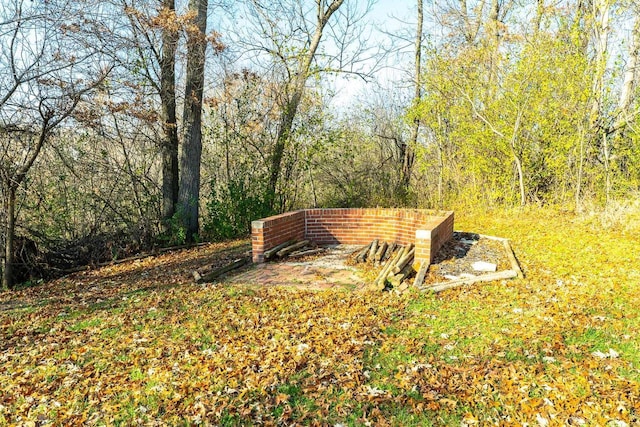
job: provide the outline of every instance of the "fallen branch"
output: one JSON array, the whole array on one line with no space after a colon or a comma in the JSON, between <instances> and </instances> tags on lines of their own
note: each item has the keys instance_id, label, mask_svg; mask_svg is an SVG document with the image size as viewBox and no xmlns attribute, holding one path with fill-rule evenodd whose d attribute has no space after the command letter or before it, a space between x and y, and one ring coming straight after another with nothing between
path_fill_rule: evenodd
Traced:
<instances>
[{"instance_id":1,"label":"fallen branch","mask_svg":"<svg viewBox=\"0 0 640 427\"><path fill-rule=\"evenodd\" d=\"M421 287L421 290L428 291L439 292L450 289L473 284L479 282L494 281L504 279L510 279L518 276L515 270L505 270L504 271L463 279L455 280L447 282L439 282L429 286Z\"/></svg>"},{"instance_id":2,"label":"fallen branch","mask_svg":"<svg viewBox=\"0 0 640 427\"><path fill-rule=\"evenodd\" d=\"M251 259L247 257L243 257L234 261L231 263L207 273L202 275L197 271L193 271L193 276L196 282L196 283L200 283L209 282L213 281L224 274L239 268L249 263Z\"/></svg>"},{"instance_id":3,"label":"fallen branch","mask_svg":"<svg viewBox=\"0 0 640 427\"><path fill-rule=\"evenodd\" d=\"M102 262L79 266L67 269L59 269L50 267L50 268L58 271L63 274L70 274L74 273L111 265L116 265L129 262L157 256L159 254L177 250L197 248L212 244L209 242L203 242L198 244L184 245L155 249L151 252L144 252L133 256Z\"/></svg>"},{"instance_id":4,"label":"fallen branch","mask_svg":"<svg viewBox=\"0 0 640 427\"><path fill-rule=\"evenodd\" d=\"M174 251L184 249L188 249L202 247L211 244L210 242L200 242L202 243L192 244L187 244L168 247L164 247L155 249L152 253L162 253Z\"/></svg>"}]
</instances>

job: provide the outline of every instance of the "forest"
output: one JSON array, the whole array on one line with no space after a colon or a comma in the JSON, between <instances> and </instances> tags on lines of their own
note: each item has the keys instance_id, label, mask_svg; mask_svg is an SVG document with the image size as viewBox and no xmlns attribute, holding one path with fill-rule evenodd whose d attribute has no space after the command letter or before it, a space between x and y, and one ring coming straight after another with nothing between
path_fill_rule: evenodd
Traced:
<instances>
[{"instance_id":1,"label":"forest","mask_svg":"<svg viewBox=\"0 0 640 427\"><path fill-rule=\"evenodd\" d=\"M6 0L0 6L0 177L3 288L54 277L86 264L97 264L154 248L247 236L251 220L296 208L370 206L436 208L551 206L576 212L618 212L636 205L640 180L640 161L637 70L640 36L638 2L619 0L444 0L404 2L390 10L387 2L339 0L296 1L144 0Z\"/></svg>"}]
</instances>

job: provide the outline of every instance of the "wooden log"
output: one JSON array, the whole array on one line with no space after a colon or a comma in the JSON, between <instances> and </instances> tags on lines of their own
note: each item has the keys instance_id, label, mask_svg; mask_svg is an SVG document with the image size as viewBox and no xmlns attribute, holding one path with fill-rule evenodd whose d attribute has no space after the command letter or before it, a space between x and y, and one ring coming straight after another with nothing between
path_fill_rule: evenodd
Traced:
<instances>
[{"instance_id":1,"label":"wooden log","mask_svg":"<svg viewBox=\"0 0 640 427\"><path fill-rule=\"evenodd\" d=\"M407 278L412 274L415 272L412 265L411 264L407 264L400 272L396 274L389 280L391 284L394 288L396 288Z\"/></svg>"},{"instance_id":2,"label":"wooden log","mask_svg":"<svg viewBox=\"0 0 640 427\"><path fill-rule=\"evenodd\" d=\"M398 261L404 257L409 251L410 250L408 245L404 246L400 246L399 249L400 256L398 257Z\"/></svg>"},{"instance_id":3,"label":"wooden log","mask_svg":"<svg viewBox=\"0 0 640 427\"><path fill-rule=\"evenodd\" d=\"M412 249L407 253L397 262L396 266L392 270L394 274L398 274L404 267L412 261L414 257L415 249Z\"/></svg>"},{"instance_id":4,"label":"wooden log","mask_svg":"<svg viewBox=\"0 0 640 427\"><path fill-rule=\"evenodd\" d=\"M382 259L381 257L381 262L383 261L387 261L392 255L397 246L398 245L394 242L387 246L387 249L383 255Z\"/></svg>"},{"instance_id":5,"label":"wooden log","mask_svg":"<svg viewBox=\"0 0 640 427\"><path fill-rule=\"evenodd\" d=\"M197 272L197 271L193 273L194 277L197 283L210 282L216 279L224 274L239 268L249 263L250 258L244 257L233 261L233 262L203 275Z\"/></svg>"},{"instance_id":6,"label":"wooden log","mask_svg":"<svg viewBox=\"0 0 640 427\"><path fill-rule=\"evenodd\" d=\"M374 257L374 261L378 261L377 262L381 261L382 257L386 250L388 246L388 243L385 241L383 241L379 246Z\"/></svg>"},{"instance_id":7,"label":"wooden log","mask_svg":"<svg viewBox=\"0 0 640 427\"><path fill-rule=\"evenodd\" d=\"M286 242L285 242L274 247L264 252L264 259L267 260L275 256L277 252L295 243L295 240L290 240Z\"/></svg>"},{"instance_id":8,"label":"wooden log","mask_svg":"<svg viewBox=\"0 0 640 427\"><path fill-rule=\"evenodd\" d=\"M400 258L401 259L402 259L413 249L413 245L414 244L410 243L403 247L401 245L402 250L402 254Z\"/></svg>"},{"instance_id":9,"label":"wooden log","mask_svg":"<svg viewBox=\"0 0 640 427\"><path fill-rule=\"evenodd\" d=\"M512 268L516 273L518 278L523 279L524 275L516 258L512 248L510 244L509 240L504 240L503 243L508 258L509 258Z\"/></svg>"},{"instance_id":10,"label":"wooden log","mask_svg":"<svg viewBox=\"0 0 640 427\"><path fill-rule=\"evenodd\" d=\"M383 276L385 277L387 276L384 276L386 272L388 272L392 260L388 260L383 266L382 270L381 270L376 278L373 282L375 284L376 284L380 281Z\"/></svg>"},{"instance_id":11,"label":"wooden log","mask_svg":"<svg viewBox=\"0 0 640 427\"><path fill-rule=\"evenodd\" d=\"M369 251L373 242L371 242L362 249L355 258L356 262L364 262Z\"/></svg>"},{"instance_id":12,"label":"wooden log","mask_svg":"<svg viewBox=\"0 0 640 427\"><path fill-rule=\"evenodd\" d=\"M392 260L388 260L383 266L382 270L381 270L376 278L373 282L374 285L378 284L382 279L382 277L386 277L386 275L385 275L388 271L391 264Z\"/></svg>"},{"instance_id":13,"label":"wooden log","mask_svg":"<svg viewBox=\"0 0 640 427\"><path fill-rule=\"evenodd\" d=\"M470 278L455 280L447 282L441 282L428 286L423 286L421 290L437 292L472 284L480 282L501 280L504 279L509 279L517 277L517 272L513 270L506 270L498 272L487 274Z\"/></svg>"},{"instance_id":14,"label":"wooden log","mask_svg":"<svg viewBox=\"0 0 640 427\"><path fill-rule=\"evenodd\" d=\"M374 258L377 250L378 244L378 240L376 239L372 241L371 247L367 256L368 260L368 262L372 263L374 262Z\"/></svg>"},{"instance_id":15,"label":"wooden log","mask_svg":"<svg viewBox=\"0 0 640 427\"><path fill-rule=\"evenodd\" d=\"M396 253L394 257L389 259L383 269L375 280L373 284L384 284L388 276L392 269L400 259L403 253L403 248L401 247Z\"/></svg>"},{"instance_id":16,"label":"wooden log","mask_svg":"<svg viewBox=\"0 0 640 427\"><path fill-rule=\"evenodd\" d=\"M294 258L301 257L309 255L311 255L323 252L326 250L323 248L315 248L317 249L303 250L294 252L290 254L289 254L288 258Z\"/></svg>"},{"instance_id":17,"label":"wooden log","mask_svg":"<svg viewBox=\"0 0 640 427\"><path fill-rule=\"evenodd\" d=\"M277 256L282 258L283 257L306 246L310 243L308 240L304 240L297 243L295 243L280 250L276 253Z\"/></svg>"},{"instance_id":18,"label":"wooden log","mask_svg":"<svg viewBox=\"0 0 640 427\"><path fill-rule=\"evenodd\" d=\"M417 272L414 282L414 286L417 287L421 287L423 284L428 270L430 265L428 262L422 262Z\"/></svg>"}]
</instances>

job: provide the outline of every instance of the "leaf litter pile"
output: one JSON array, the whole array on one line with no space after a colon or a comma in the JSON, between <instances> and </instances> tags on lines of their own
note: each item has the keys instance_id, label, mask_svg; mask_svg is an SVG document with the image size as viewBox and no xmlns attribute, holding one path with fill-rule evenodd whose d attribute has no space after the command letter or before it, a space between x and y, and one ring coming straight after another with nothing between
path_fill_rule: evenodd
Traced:
<instances>
[{"instance_id":1,"label":"leaf litter pile","mask_svg":"<svg viewBox=\"0 0 640 427\"><path fill-rule=\"evenodd\" d=\"M527 275L525 279L479 284L441 293L352 292L342 289L307 291L252 285L194 284L190 272L205 264L223 264L247 249L246 243L235 242L172 253L86 272L28 289L0 295L0 425L174 425L178 424L251 425L329 424L334 425L596 425L625 426L640 423L638 283L636 231L610 229L594 231L598 226L564 213L537 211L456 216L461 228L510 238ZM563 228L554 227L562 219Z\"/></svg>"}]
</instances>

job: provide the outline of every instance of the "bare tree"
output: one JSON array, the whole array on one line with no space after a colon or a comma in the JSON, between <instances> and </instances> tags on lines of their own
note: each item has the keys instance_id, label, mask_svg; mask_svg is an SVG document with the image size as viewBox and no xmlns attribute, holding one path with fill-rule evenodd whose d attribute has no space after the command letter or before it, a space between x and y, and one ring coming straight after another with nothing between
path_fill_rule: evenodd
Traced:
<instances>
[{"instance_id":1,"label":"bare tree","mask_svg":"<svg viewBox=\"0 0 640 427\"><path fill-rule=\"evenodd\" d=\"M605 100L607 63L609 56L608 45L611 31L610 24L611 0L595 0L591 2L587 2L591 9L590 17L592 21L591 26L593 33L595 54L594 61L591 97L591 108L588 119L589 125L589 134L586 141L581 141L582 145L589 143L597 144L599 139L601 144L605 173L605 190L606 204L609 200L611 183L610 168L610 150L607 132L602 132L603 127L604 111L603 107ZM582 184L584 147L581 147L580 164L576 187L576 208L580 209L581 188Z\"/></svg>"},{"instance_id":2,"label":"bare tree","mask_svg":"<svg viewBox=\"0 0 640 427\"><path fill-rule=\"evenodd\" d=\"M202 149L201 113L205 81L204 74L207 46L211 44L214 55L219 53L226 47L219 41L220 35L216 32L207 33L207 15L210 5L208 1L190 1L185 12L178 13L175 0L138 0L128 4L127 0L119 0L129 18L129 27L124 29L123 37L128 40L128 46L135 54L134 59L128 65L132 74L139 74L146 80L139 86L150 85L159 97L161 133L158 143L162 166L162 215L164 232L169 231L169 221L179 208L186 231L186 237L190 239L198 232L200 173L200 161ZM183 107L182 122L182 152L179 154L179 118L177 108L181 102ZM185 34L186 54L181 50L181 39ZM184 84L184 99L180 97L182 84ZM181 59L186 56L186 64L181 64ZM180 77L178 70L184 70ZM216 2L214 6L222 6Z\"/></svg>"},{"instance_id":3,"label":"bare tree","mask_svg":"<svg viewBox=\"0 0 640 427\"><path fill-rule=\"evenodd\" d=\"M295 72L291 86L291 94L285 102L281 117L279 130L276 138L276 142L271 160L269 184L269 191L273 194L275 194L277 184L280 172L282 159L285 149L286 144L290 137L293 124L300 102L304 93L306 82L308 78L312 63L321 41L324 29L331 17L338 9L342 5L344 0L333 0L328 5L323 1L318 0L317 3L317 20L316 25L309 43L308 50L302 59L298 68Z\"/></svg>"},{"instance_id":4,"label":"bare tree","mask_svg":"<svg viewBox=\"0 0 640 427\"><path fill-rule=\"evenodd\" d=\"M270 3L251 0L248 4L250 15L253 20L252 33L239 43L250 53L254 53L259 63L277 70L281 75L282 86L279 103L280 113L278 129L268 162L269 175L267 190L272 201L271 206L275 209L281 209L284 203L276 201L285 153L295 131L295 124L299 107L304 97L310 79L328 73L347 73L367 78L360 67L362 61L373 60L366 46L366 33L361 26L361 19L370 7L369 3L359 9L357 5L343 0L316 0L311 7L305 2L286 0ZM325 38L331 38L331 43L322 43Z\"/></svg>"},{"instance_id":5,"label":"bare tree","mask_svg":"<svg viewBox=\"0 0 640 427\"><path fill-rule=\"evenodd\" d=\"M415 117L411 126L411 132L408 144L403 145L402 160L403 158L400 184L400 188L403 193L406 193L409 187L415 156L415 148L417 144L420 125L419 117ZM421 61L423 30L423 0L417 0L417 20L416 33L414 45L414 94L413 101L416 105L420 101L422 89L421 76Z\"/></svg>"},{"instance_id":6,"label":"bare tree","mask_svg":"<svg viewBox=\"0 0 640 427\"><path fill-rule=\"evenodd\" d=\"M116 7L124 11L128 20L127 25L123 25L119 36L123 39L123 43L133 55L123 61L126 69L133 76L140 75L144 81L134 85L134 91L139 93L144 86L151 86L160 100L161 135L157 144L161 155L162 182L161 187L162 200L161 213L164 230L168 231L168 224L175 212L178 201L179 182L178 155L179 146L176 87L177 83L176 69L178 46L185 18L176 12L175 0L142 0L136 1L118 0Z\"/></svg>"},{"instance_id":7,"label":"bare tree","mask_svg":"<svg viewBox=\"0 0 640 427\"><path fill-rule=\"evenodd\" d=\"M56 128L72 115L85 96L103 81L112 68L100 59L99 39L87 40L90 34L103 34L109 31L107 27L94 21L82 12L82 1L53 1L35 3L22 0L15 0L0 5L0 158L0 180L3 202L4 225L3 229L4 249L2 288L6 289L12 286L13 275L14 237L17 218L16 207L17 194L42 150Z\"/></svg>"},{"instance_id":8,"label":"bare tree","mask_svg":"<svg viewBox=\"0 0 640 427\"><path fill-rule=\"evenodd\" d=\"M183 120L184 137L180 159L180 185L178 199L183 218L187 239L191 240L198 234L199 228L200 170L202 149L202 103L204 86L205 52L207 44L206 33L208 0L189 0L189 10L193 17L193 21L187 25L188 44L185 94Z\"/></svg>"},{"instance_id":9,"label":"bare tree","mask_svg":"<svg viewBox=\"0 0 640 427\"><path fill-rule=\"evenodd\" d=\"M163 139L161 144L162 162L162 216L165 223L174 215L176 205L178 201L179 181L178 156L178 147L179 143L176 110L176 54L179 35L174 0L162 0L162 7L160 15L165 18L160 23L162 30L162 48L159 60L160 68L160 83L159 92L162 105Z\"/></svg>"}]
</instances>

